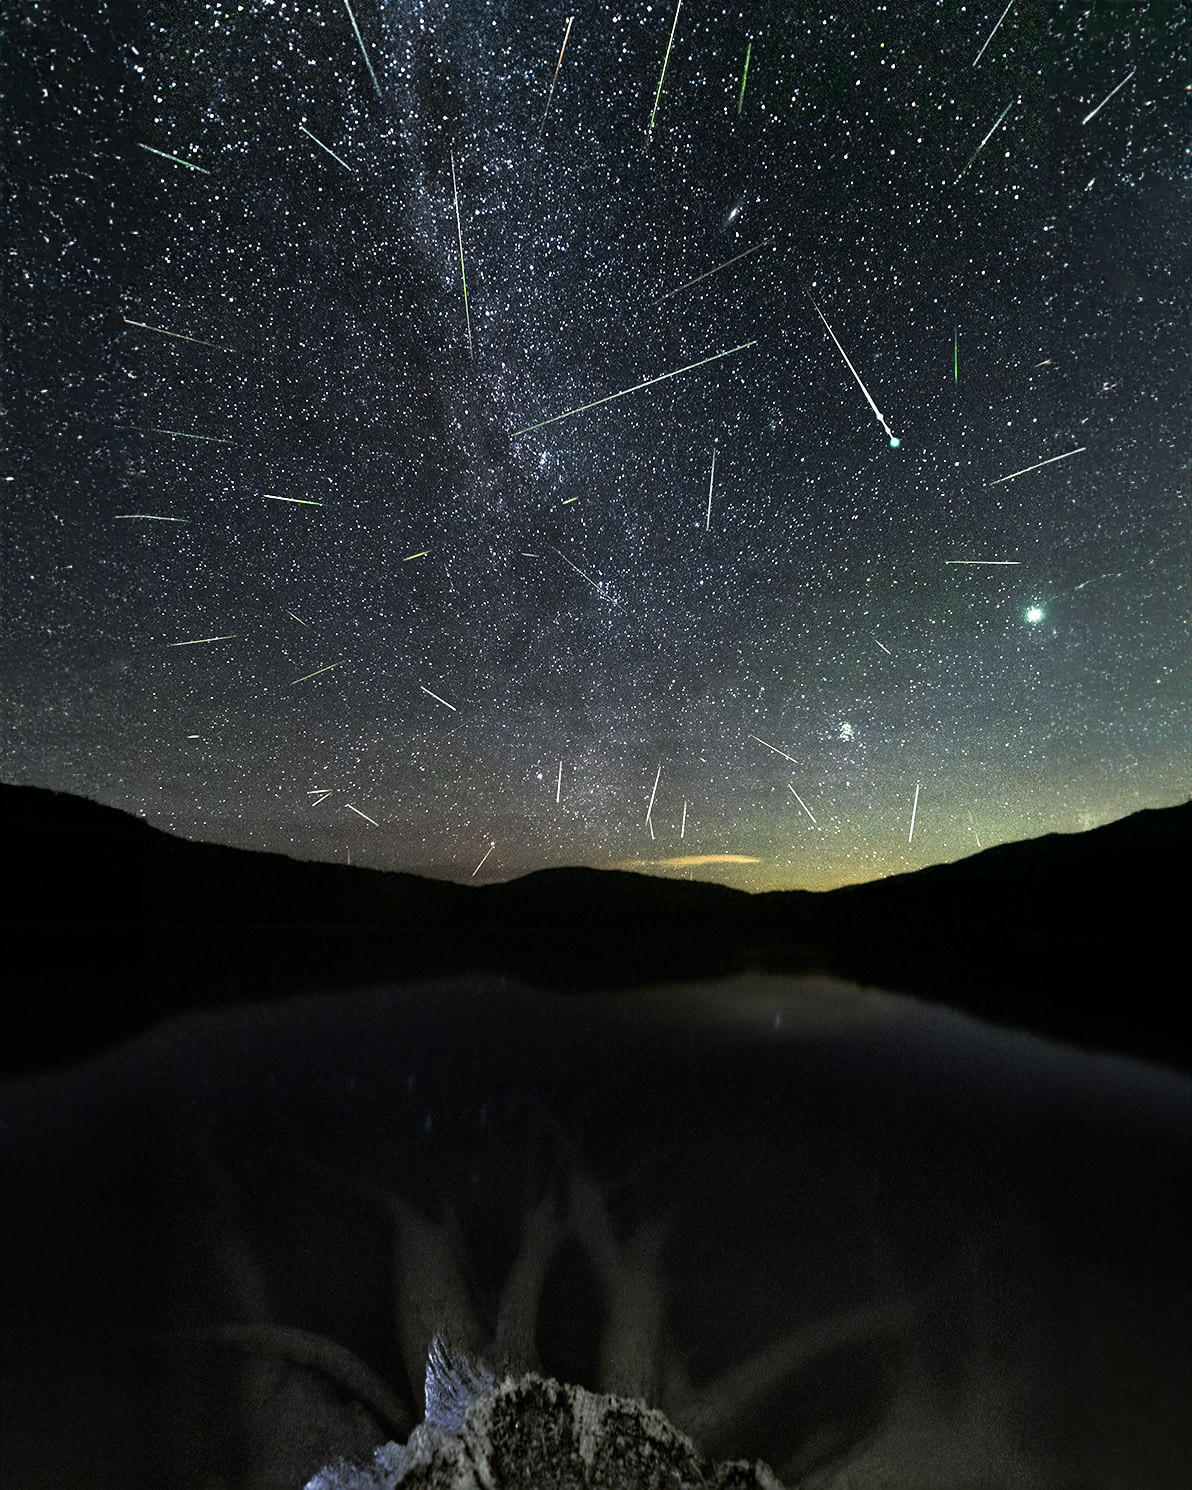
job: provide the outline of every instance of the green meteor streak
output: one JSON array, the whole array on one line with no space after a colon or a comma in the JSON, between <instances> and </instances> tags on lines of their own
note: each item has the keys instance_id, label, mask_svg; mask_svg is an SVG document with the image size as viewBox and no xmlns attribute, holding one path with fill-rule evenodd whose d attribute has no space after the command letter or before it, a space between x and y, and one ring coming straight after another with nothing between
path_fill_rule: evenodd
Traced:
<instances>
[{"instance_id":1,"label":"green meteor streak","mask_svg":"<svg viewBox=\"0 0 1192 1490\"><path fill-rule=\"evenodd\" d=\"M176 163L205 174L212 174L209 170L186 160L142 143L138 142L140 147Z\"/></svg>"},{"instance_id":2,"label":"green meteor streak","mask_svg":"<svg viewBox=\"0 0 1192 1490\"><path fill-rule=\"evenodd\" d=\"M740 116L742 108L751 53L751 40L747 46L747 50L741 83L737 113Z\"/></svg>"},{"instance_id":3,"label":"green meteor streak","mask_svg":"<svg viewBox=\"0 0 1192 1490\"><path fill-rule=\"evenodd\" d=\"M543 421L513 432L513 438L614 400L633 392L666 380L757 344L756 339L702 359L694 363L650 379Z\"/></svg>"},{"instance_id":4,"label":"green meteor streak","mask_svg":"<svg viewBox=\"0 0 1192 1490\"><path fill-rule=\"evenodd\" d=\"M150 432L166 434L201 441L224 443L236 443L229 438L205 436L163 428L153 427Z\"/></svg>"},{"instance_id":5,"label":"green meteor streak","mask_svg":"<svg viewBox=\"0 0 1192 1490\"><path fill-rule=\"evenodd\" d=\"M665 54L648 130L648 134L652 134L656 114L674 36L677 26L678 15L682 0L677 0L676 7L672 29Z\"/></svg>"},{"instance_id":6,"label":"green meteor streak","mask_svg":"<svg viewBox=\"0 0 1192 1490\"><path fill-rule=\"evenodd\" d=\"M335 668L343 664L344 659L338 662L319 669L309 674L292 681L289 686L293 686L297 683L308 679Z\"/></svg>"},{"instance_id":7,"label":"green meteor streak","mask_svg":"<svg viewBox=\"0 0 1192 1490\"><path fill-rule=\"evenodd\" d=\"M771 238L736 255L720 264L650 302L651 307L659 304L664 300L694 285L745 257L773 243L775 239Z\"/></svg>"},{"instance_id":8,"label":"green meteor streak","mask_svg":"<svg viewBox=\"0 0 1192 1490\"><path fill-rule=\"evenodd\" d=\"M349 165L328 146L310 131L304 124L300 122L298 127L309 137L344 168L352 172L353 168Z\"/></svg>"},{"instance_id":9,"label":"green meteor streak","mask_svg":"<svg viewBox=\"0 0 1192 1490\"><path fill-rule=\"evenodd\" d=\"M954 381L958 381L958 332L954 334Z\"/></svg>"},{"instance_id":10,"label":"green meteor streak","mask_svg":"<svg viewBox=\"0 0 1192 1490\"><path fill-rule=\"evenodd\" d=\"M177 647L203 644L228 639L235 639L240 634L232 634L225 636L221 636L183 641L166 645L172 647Z\"/></svg>"},{"instance_id":11,"label":"green meteor streak","mask_svg":"<svg viewBox=\"0 0 1192 1490\"><path fill-rule=\"evenodd\" d=\"M346 10L349 15L353 29L356 35L365 61L379 98L384 99L366 49L365 44L348 0L344 0Z\"/></svg>"},{"instance_id":12,"label":"green meteor streak","mask_svg":"<svg viewBox=\"0 0 1192 1490\"><path fill-rule=\"evenodd\" d=\"M229 352L233 349L201 339L195 338L143 323L137 322L121 315L122 320L128 325L148 330L171 337Z\"/></svg>"}]
</instances>

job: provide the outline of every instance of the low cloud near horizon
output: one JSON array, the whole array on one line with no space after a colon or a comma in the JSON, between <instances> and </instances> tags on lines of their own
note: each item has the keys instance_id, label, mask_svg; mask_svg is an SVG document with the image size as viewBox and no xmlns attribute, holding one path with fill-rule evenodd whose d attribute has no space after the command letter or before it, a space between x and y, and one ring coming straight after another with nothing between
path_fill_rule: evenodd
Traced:
<instances>
[{"instance_id":1,"label":"low cloud near horizon","mask_svg":"<svg viewBox=\"0 0 1192 1490\"><path fill-rule=\"evenodd\" d=\"M710 854L702 855L683 856L652 860L636 859L623 861L612 865L613 869L626 870L648 867L686 868L716 863L731 863L754 864L764 862L759 858L735 854Z\"/></svg>"}]
</instances>

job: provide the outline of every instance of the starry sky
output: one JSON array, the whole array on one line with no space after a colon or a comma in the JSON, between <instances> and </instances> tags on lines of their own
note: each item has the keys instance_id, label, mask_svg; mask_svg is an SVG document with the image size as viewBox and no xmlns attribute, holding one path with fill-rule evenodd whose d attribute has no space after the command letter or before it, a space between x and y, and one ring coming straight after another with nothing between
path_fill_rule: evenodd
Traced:
<instances>
[{"instance_id":1,"label":"starry sky","mask_svg":"<svg viewBox=\"0 0 1192 1490\"><path fill-rule=\"evenodd\" d=\"M1042 0L718 6L711 0L549 5L532 0L248 0L225 4L12 0L2 21L6 107L5 359L3 777L82 794L197 839L481 883L563 863L693 875L752 890L829 887L950 860L1006 840L1086 827L1187 798L1187 586L1190 15L1180 4Z\"/></svg>"}]
</instances>

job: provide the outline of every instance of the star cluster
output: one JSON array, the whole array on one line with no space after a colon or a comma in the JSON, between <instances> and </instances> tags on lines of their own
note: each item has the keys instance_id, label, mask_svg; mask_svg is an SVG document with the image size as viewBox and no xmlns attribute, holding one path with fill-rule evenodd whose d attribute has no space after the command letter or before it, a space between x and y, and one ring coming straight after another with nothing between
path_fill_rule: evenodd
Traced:
<instances>
[{"instance_id":1,"label":"star cluster","mask_svg":"<svg viewBox=\"0 0 1192 1490\"><path fill-rule=\"evenodd\" d=\"M85 794L195 837L483 883L557 863L627 864L754 888L827 887L957 857L1000 841L1083 827L1186 796L1185 518L1188 466L1187 10L1173 3L847 4L720 6L708 0L555 8L530 0L285 0L153 5L17 0L4 21L9 112L5 343L10 437L3 558L10 646L3 667L7 778Z\"/></svg>"}]
</instances>

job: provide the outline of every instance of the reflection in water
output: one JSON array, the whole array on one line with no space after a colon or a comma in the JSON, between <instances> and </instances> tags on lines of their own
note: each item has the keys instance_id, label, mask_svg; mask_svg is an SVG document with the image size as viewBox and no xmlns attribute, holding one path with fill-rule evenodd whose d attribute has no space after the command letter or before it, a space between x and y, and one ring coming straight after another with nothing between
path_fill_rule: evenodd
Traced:
<instances>
[{"instance_id":1,"label":"reflection in water","mask_svg":"<svg viewBox=\"0 0 1192 1490\"><path fill-rule=\"evenodd\" d=\"M645 1398L714 1458L763 1458L788 1486L1175 1486L1188 1465L1180 1427L1187 1384L1186 1182L1188 1081L1138 1064L1079 1054L890 996L826 981L755 977L631 995L559 998L474 978L180 1019L120 1052L73 1071L10 1084L3 1093L6 1200L6 1358L4 1453L6 1486L299 1487L322 1465L407 1436L424 1415L423 1381L434 1336L492 1373L533 1371L596 1391Z\"/></svg>"}]
</instances>

